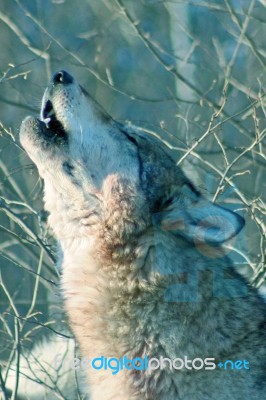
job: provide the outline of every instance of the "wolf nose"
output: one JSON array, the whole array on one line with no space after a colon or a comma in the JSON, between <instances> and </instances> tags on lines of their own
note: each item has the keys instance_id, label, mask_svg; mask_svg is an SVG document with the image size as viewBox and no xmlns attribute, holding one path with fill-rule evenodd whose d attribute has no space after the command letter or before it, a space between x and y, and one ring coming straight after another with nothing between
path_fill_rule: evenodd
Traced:
<instances>
[{"instance_id":1,"label":"wolf nose","mask_svg":"<svg viewBox=\"0 0 266 400\"><path fill-rule=\"evenodd\" d=\"M55 84L69 84L73 83L73 78L69 73L64 70L62 70L60 71L55 73L52 79L52 82Z\"/></svg>"}]
</instances>

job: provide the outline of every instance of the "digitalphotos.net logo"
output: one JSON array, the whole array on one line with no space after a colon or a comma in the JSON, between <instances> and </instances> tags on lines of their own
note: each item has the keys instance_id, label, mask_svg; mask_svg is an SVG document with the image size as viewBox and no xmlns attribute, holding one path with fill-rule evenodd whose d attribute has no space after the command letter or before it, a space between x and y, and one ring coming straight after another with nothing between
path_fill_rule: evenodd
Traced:
<instances>
[{"instance_id":1,"label":"digitalphotos.net logo","mask_svg":"<svg viewBox=\"0 0 266 400\"><path fill-rule=\"evenodd\" d=\"M126 356L119 359L115 357L108 358L104 356L93 358L86 357L82 358L77 357L73 358L72 368L76 370L79 369L85 370L89 368L96 370L110 370L113 376L124 370L134 370L141 371L145 370L151 373L156 370L160 369L161 370L168 369L177 371L185 369L189 371L204 370L210 371L218 368L225 370L250 370L249 362L246 360L226 360L223 362L218 362L213 358L198 358L190 359L186 356L183 358L178 358L172 359L161 356L159 359L154 357L150 359L147 355L143 358L137 357L133 359L130 359ZM59 368L63 361L63 356L59 353L55 359L55 368Z\"/></svg>"}]
</instances>

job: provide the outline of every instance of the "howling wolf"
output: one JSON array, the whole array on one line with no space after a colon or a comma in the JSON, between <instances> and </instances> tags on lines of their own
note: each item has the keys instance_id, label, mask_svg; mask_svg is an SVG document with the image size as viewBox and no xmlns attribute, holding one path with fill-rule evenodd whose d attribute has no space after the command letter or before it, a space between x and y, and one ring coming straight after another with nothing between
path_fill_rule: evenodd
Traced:
<instances>
[{"instance_id":1,"label":"howling wolf","mask_svg":"<svg viewBox=\"0 0 266 400\"><path fill-rule=\"evenodd\" d=\"M241 216L206 200L166 152L161 142L150 139L137 129L120 124L111 118L90 96L69 73L63 70L56 72L44 93L40 118L27 117L21 125L20 138L22 145L37 167L45 185L44 200L49 216L49 223L60 245L62 274L61 283L66 313L83 357L98 361L97 368L92 365L86 369L90 400L240 400L246 399L263 400L265 393L265 309L263 300L235 269L223 250L223 244L241 230L244 223ZM99 364L103 358L120 362L120 371L115 373ZM132 362L122 369L122 362L126 358ZM147 369L143 364L143 360L150 362Z\"/></svg>"}]
</instances>

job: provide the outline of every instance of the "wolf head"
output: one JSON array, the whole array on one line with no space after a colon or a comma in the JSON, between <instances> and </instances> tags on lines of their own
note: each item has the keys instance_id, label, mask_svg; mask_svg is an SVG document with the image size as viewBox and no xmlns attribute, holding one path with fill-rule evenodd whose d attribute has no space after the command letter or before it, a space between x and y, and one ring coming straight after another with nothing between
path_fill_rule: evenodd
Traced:
<instances>
[{"instance_id":1,"label":"wolf head","mask_svg":"<svg viewBox=\"0 0 266 400\"><path fill-rule=\"evenodd\" d=\"M244 224L243 219L237 214L212 203L203 198L198 191L165 151L160 143L145 137L136 129L130 129L112 120L76 81L70 74L62 70L54 75L43 96L40 118L27 117L21 125L20 138L22 145L36 165L45 184L45 197L46 207L51 214L50 222L58 238L67 233L61 221L68 222L68 235L82 234L86 231L77 230L83 220L83 226L94 225L88 221L93 213L104 226L106 234L116 230L116 236L129 238L130 234L137 234L154 225L171 234L184 238L190 242L209 242L221 244L239 232ZM73 231L73 222L79 220ZM59 223L58 214L62 215Z\"/></svg>"},{"instance_id":2,"label":"wolf head","mask_svg":"<svg viewBox=\"0 0 266 400\"><path fill-rule=\"evenodd\" d=\"M54 75L43 96L40 119L29 117L21 124L20 139L23 146L36 165L45 182L54 186L59 192L62 188L63 195L68 195L68 190L72 187L85 186L95 190L100 189L103 181L108 175L118 173L126 176L135 174L139 168L136 158L137 149L135 145L120 131L114 125L111 119L101 108L67 72L61 71Z\"/></svg>"}]
</instances>

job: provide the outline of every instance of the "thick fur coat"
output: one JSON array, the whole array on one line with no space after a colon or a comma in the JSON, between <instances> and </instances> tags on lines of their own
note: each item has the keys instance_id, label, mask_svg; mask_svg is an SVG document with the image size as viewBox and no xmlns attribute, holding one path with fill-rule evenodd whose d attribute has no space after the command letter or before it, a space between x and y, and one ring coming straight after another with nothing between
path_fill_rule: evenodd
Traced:
<instances>
[{"instance_id":1,"label":"thick fur coat","mask_svg":"<svg viewBox=\"0 0 266 400\"><path fill-rule=\"evenodd\" d=\"M23 121L20 132L21 143L38 168L45 185L44 202L49 214L49 223L60 245L62 274L62 286L65 308L71 327L80 347L83 357L145 357L190 359L212 357L218 362L244 360L249 362L249 369L187 369L176 370L167 367L154 370L123 370L114 376L109 370L87 369L90 400L240 400L244 398L261 400L265 393L265 306L259 295L234 269L229 259L223 254L222 245L241 230L244 222L240 216L204 199L162 147L161 143L147 138L136 129L126 128L110 118L67 72L61 71L54 75L44 94L40 120L29 116Z\"/></svg>"}]
</instances>

